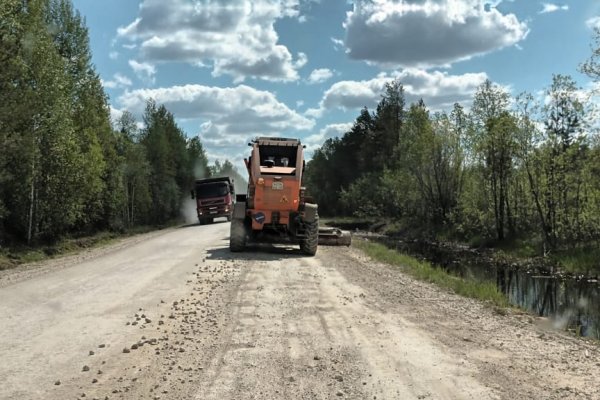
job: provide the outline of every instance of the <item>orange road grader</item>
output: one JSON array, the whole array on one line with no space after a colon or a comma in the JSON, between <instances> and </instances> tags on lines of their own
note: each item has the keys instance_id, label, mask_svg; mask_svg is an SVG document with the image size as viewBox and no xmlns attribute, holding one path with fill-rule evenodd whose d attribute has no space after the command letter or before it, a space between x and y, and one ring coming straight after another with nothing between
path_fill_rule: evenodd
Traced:
<instances>
[{"instance_id":1,"label":"orange road grader","mask_svg":"<svg viewBox=\"0 0 600 400\"><path fill-rule=\"evenodd\" d=\"M248 144L252 147L250 158L244 159L249 176L247 195L237 194L230 229L230 250L234 252L243 251L248 243L299 243L300 250L307 255L315 255L319 244L340 245L350 245L351 235L336 228L319 228L318 207L306 193L306 188L302 186L302 179L305 166L304 155L304 147L299 140L286 138L260 137Z\"/></svg>"}]
</instances>

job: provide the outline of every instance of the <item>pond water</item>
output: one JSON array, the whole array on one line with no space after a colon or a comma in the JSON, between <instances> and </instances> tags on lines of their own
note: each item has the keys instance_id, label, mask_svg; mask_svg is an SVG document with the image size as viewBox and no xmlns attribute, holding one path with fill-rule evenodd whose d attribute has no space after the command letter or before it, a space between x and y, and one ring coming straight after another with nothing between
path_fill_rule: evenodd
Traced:
<instances>
[{"instance_id":1,"label":"pond water","mask_svg":"<svg viewBox=\"0 0 600 400\"><path fill-rule=\"evenodd\" d=\"M500 291L506 294L510 303L541 316L549 317L557 329L570 330L579 335L600 339L600 285L596 279L569 276L552 273L552 268L541 261L534 261L526 265L518 265L514 263L498 261L492 258L488 252L433 242L421 241L408 242L393 238L379 237L374 239L388 247L425 260L454 274L465 278L495 282Z\"/></svg>"}]
</instances>

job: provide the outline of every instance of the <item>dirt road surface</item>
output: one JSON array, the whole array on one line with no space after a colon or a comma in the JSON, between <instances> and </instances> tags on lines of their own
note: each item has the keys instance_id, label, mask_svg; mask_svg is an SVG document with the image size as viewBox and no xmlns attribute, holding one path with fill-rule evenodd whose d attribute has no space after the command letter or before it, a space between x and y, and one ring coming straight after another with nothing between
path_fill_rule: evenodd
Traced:
<instances>
[{"instance_id":1,"label":"dirt road surface","mask_svg":"<svg viewBox=\"0 0 600 400\"><path fill-rule=\"evenodd\" d=\"M394 268L374 262L355 249L321 247L316 257L304 257L296 249L265 247L234 255L228 251L228 222L179 228L139 236L81 254L0 273L0 399L496 399L600 399L600 354L597 344L555 331L547 321L521 312L497 310L410 278Z\"/></svg>"}]
</instances>

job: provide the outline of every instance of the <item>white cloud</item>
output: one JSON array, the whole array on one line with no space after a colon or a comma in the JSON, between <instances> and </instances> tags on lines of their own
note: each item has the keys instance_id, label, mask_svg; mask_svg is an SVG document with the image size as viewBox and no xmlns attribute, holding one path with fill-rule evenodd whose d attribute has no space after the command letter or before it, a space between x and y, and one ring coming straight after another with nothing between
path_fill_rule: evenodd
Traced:
<instances>
[{"instance_id":1,"label":"white cloud","mask_svg":"<svg viewBox=\"0 0 600 400\"><path fill-rule=\"evenodd\" d=\"M300 0L233 0L226 2L207 0L188 1L184 0L143 0L139 9L139 16L130 25L118 28L118 36L140 45L140 58L153 63L164 62L185 62L195 65L212 65L214 76L231 75L238 83L249 77L273 81L293 81L299 78L297 71L306 63L306 55L300 53L294 58L286 46L279 44L279 38L274 26L275 22L283 18L299 18Z\"/></svg>"},{"instance_id":2,"label":"white cloud","mask_svg":"<svg viewBox=\"0 0 600 400\"><path fill-rule=\"evenodd\" d=\"M112 60L116 60L119 56L119 53L116 51L111 51L109 54L109 58Z\"/></svg>"},{"instance_id":3,"label":"white cloud","mask_svg":"<svg viewBox=\"0 0 600 400\"><path fill-rule=\"evenodd\" d=\"M132 85L132 81L127 77L119 73L117 73L113 75L113 79L109 81L106 81L102 80L102 83L105 88L113 89L120 88L124 88L128 87Z\"/></svg>"},{"instance_id":4,"label":"white cloud","mask_svg":"<svg viewBox=\"0 0 600 400\"><path fill-rule=\"evenodd\" d=\"M139 117L143 112L147 99L153 99L159 104L163 104L177 119L198 120L203 143L213 147L225 147L235 145L243 145L247 139L259 135L282 135L287 132L291 134L312 129L315 122L299 114L277 100L271 92L258 90L245 85L227 88L213 87L198 85L186 85L165 88L149 89L140 89L126 92L117 99L121 108L129 110Z\"/></svg>"},{"instance_id":5,"label":"white cloud","mask_svg":"<svg viewBox=\"0 0 600 400\"><path fill-rule=\"evenodd\" d=\"M344 41L340 39L332 37L330 38L334 45L334 49L337 51L344 49Z\"/></svg>"},{"instance_id":6,"label":"white cloud","mask_svg":"<svg viewBox=\"0 0 600 400\"><path fill-rule=\"evenodd\" d=\"M321 146L326 139L343 136L346 132L350 131L353 125L352 121L347 123L342 123L330 124L321 129L318 134L311 135L307 137L304 141L307 145L307 147L315 146L317 147Z\"/></svg>"},{"instance_id":7,"label":"white cloud","mask_svg":"<svg viewBox=\"0 0 600 400\"><path fill-rule=\"evenodd\" d=\"M114 106L110 106L110 117L113 124L114 124L120 119L123 114L124 111L113 107Z\"/></svg>"},{"instance_id":8,"label":"white cloud","mask_svg":"<svg viewBox=\"0 0 600 400\"><path fill-rule=\"evenodd\" d=\"M307 80L309 84L313 84L325 82L333 76L333 72L330 70L326 68L322 68L320 69L316 69L312 71Z\"/></svg>"},{"instance_id":9,"label":"white cloud","mask_svg":"<svg viewBox=\"0 0 600 400\"><path fill-rule=\"evenodd\" d=\"M596 16L596 17L591 18L586 21L586 25L591 29L595 28L599 28L600 30L600 16Z\"/></svg>"},{"instance_id":10,"label":"white cloud","mask_svg":"<svg viewBox=\"0 0 600 400\"><path fill-rule=\"evenodd\" d=\"M568 11L570 6L566 5L559 5L551 3L543 3L542 6L542 10L538 13L541 14L550 13L558 11Z\"/></svg>"},{"instance_id":11,"label":"white cloud","mask_svg":"<svg viewBox=\"0 0 600 400\"><path fill-rule=\"evenodd\" d=\"M527 24L519 21L514 14L503 14L486 0L355 0L353 11L348 12L344 26L346 30L345 44L350 58L375 63L381 66L426 67L446 65L515 44L524 39L528 33Z\"/></svg>"},{"instance_id":12,"label":"white cloud","mask_svg":"<svg viewBox=\"0 0 600 400\"><path fill-rule=\"evenodd\" d=\"M315 118L322 116L325 111L337 109L358 111L363 107L375 108L385 90L385 84L397 78L403 85L407 103L415 102L422 98L427 106L433 110L450 109L455 102L462 103L470 102L478 86L487 79L487 75L483 73L469 73L461 75L450 75L446 72L435 71L431 72L417 69L408 69L390 74L381 74L373 79L365 81L341 81L332 85L324 94L318 108L309 109L304 115Z\"/></svg>"},{"instance_id":13,"label":"white cloud","mask_svg":"<svg viewBox=\"0 0 600 400\"><path fill-rule=\"evenodd\" d=\"M155 79L154 76L156 73L156 69L154 65L147 63L141 63L134 60L129 60L129 64L130 66L138 77L143 80L147 80L154 83Z\"/></svg>"}]
</instances>

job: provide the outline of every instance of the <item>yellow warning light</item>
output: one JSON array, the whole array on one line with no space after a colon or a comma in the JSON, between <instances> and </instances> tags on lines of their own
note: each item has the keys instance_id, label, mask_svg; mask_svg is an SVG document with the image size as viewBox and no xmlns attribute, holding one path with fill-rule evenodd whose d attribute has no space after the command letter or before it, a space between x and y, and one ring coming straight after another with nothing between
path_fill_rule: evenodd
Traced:
<instances>
[{"instance_id":1,"label":"yellow warning light","mask_svg":"<svg viewBox=\"0 0 600 400\"><path fill-rule=\"evenodd\" d=\"M264 178L258 178L257 183L259 185L264 185Z\"/></svg>"}]
</instances>

